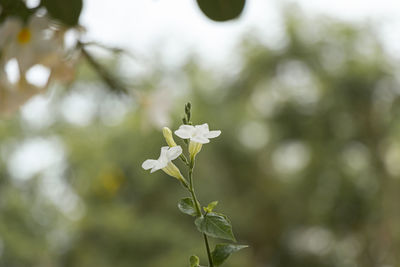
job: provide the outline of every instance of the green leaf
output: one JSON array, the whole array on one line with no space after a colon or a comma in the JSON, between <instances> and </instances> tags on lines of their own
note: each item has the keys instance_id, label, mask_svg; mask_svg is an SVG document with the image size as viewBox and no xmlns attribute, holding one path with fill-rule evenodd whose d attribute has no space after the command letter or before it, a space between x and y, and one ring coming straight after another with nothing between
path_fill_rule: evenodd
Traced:
<instances>
[{"instance_id":1,"label":"green leaf","mask_svg":"<svg viewBox=\"0 0 400 267\"><path fill-rule=\"evenodd\" d=\"M194 255L190 257L190 267L198 267L200 263L200 261L198 257Z\"/></svg>"},{"instance_id":2,"label":"green leaf","mask_svg":"<svg viewBox=\"0 0 400 267\"><path fill-rule=\"evenodd\" d=\"M217 244L213 252L212 253L212 257L214 265L218 266L222 264L230 255L244 248L246 248L249 246L245 245L225 244Z\"/></svg>"},{"instance_id":3,"label":"green leaf","mask_svg":"<svg viewBox=\"0 0 400 267\"><path fill-rule=\"evenodd\" d=\"M178 203L178 207L180 211L186 214L193 216L197 216L197 212L194 204L192 199L190 198L182 198Z\"/></svg>"},{"instance_id":4,"label":"green leaf","mask_svg":"<svg viewBox=\"0 0 400 267\"><path fill-rule=\"evenodd\" d=\"M55 19L57 19L63 23L70 26L74 26L78 24L79 18L82 8L83 4L83 0L42 0L42 5L45 6L50 15Z\"/></svg>"},{"instance_id":5,"label":"green leaf","mask_svg":"<svg viewBox=\"0 0 400 267\"><path fill-rule=\"evenodd\" d=\"M210 203L209 202L208 206L203 208L206 213L211 213L216 206L217 206L218 202L219 201L214 201Z\"/></svg>"},{"instance_id":6,"label":"green leaf","mask_svg":"<svg viewBox=\"0 0 400 267\"><path fill-rule=\"evenodd\" d=\"M230 222L228 218L224 215L215 213L210 213L205 216L197 218L195 221L198 230L203 233L207 235L212 237L230 240L235 241L235 238L232 231L232 227Z\"/></svg>"},{"instance_id":7,"label":"green leaf","mask_svg":"<svg viewBox=\"0 0 400 267\"><path fill-rule=\"evenodd\" d=\"M242 12L245 6L246 0L197 0L197 4L205 15L209 18L215 21L225 21L234 19L238 17Z\"/></svg>"}]
</instances>

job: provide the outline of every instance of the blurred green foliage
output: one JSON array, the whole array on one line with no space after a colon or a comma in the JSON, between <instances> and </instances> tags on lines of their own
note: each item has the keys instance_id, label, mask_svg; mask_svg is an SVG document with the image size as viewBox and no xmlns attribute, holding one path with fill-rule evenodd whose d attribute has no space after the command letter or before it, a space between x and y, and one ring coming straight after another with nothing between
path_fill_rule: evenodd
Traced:
<instances>
[{"instance_id":1,"label":"blurred green foliage","mask_svg":"<svg viewBox=\"0 0 400 267\"><path fill-rule=\"evenodd\" d=\"M222 136L203 148L199 155L195 173L197 190L202 204L218 199L219 205L231 219L240 243L250 244L250 248L233 255L224 266L231 267L256 266L314 266L318 267L341 266L400 266L400 193L400 138L400 95L397 68L371 30L324 19L309 20L287 15L283 36L273 44L267 44L252 35L245 37L237 53L238 63L224 71L200 67L196 59L189 60L172 74L169 70L157 69L141 77L135 76L136 89L143 91L159 86L159 80L171 75L187 87L188 93L173 105L174 130L179 126L183 103L190 99L193 105L193 122L209 122L211 129L222 129ZM142 126L146 121L143 104L131 109L118 124L106 124L102 118L101 109L109 98L121 105L126 101L97 89L100 101L94 101L96 113L89 124L80 126L66 122L59 117L45 127L29 128L26 121L20 118L0 122L1 155L0 176L0 267L51 266L79 267L138 266L143 267L188 266L188 256L203 251L202 239L194 229L192 220L178 211L175 201L185 196L184 189L173 179L160 172L150 176L139 167L145 159L154 157L163 143L161 130L143 130ZM40 172L30 179L15 179L9 167L13 154L23 141L56 139L64 151L63 164L48 174ZM98 87L96 81L87 80L84 68L82 80L76 82L77 87ZM58 116L62 96L53 100L51 112ZM49 200L48 194L59 196L61 203ZM52 186L52 174L61 186ZM205 263L205 253L200 256Z\"/></svg>"}]
</instances>

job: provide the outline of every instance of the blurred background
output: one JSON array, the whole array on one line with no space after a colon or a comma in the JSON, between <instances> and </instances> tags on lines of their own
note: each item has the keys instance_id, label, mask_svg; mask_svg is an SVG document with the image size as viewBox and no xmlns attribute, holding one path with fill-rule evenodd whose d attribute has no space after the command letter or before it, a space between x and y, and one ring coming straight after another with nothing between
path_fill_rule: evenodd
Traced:
<instances>
[{"instance_id":1,"label":"blurred background","mask_svg":"<svg viewBox=\"0 0 400 267\"><path fill-rule=\"evenodd\" d=\"M117 93L109 88L86 60L79 61L73 81L66 84L53 83L45 93L32 98L14 113L0 120L0 267L80 267L137 266L142 267L187 266L189 255L196 254L206 261L201 235L194 229L192 219L179 212L175 203L187 193L174 179L159 171L151 175L140 167L144 160L158 156L160 146L165 145L160 128L168 126L175 131L180 125L184 104L189 101L193 104L193 122L197 124L208 122L211 129L222 129L222 135L204 147L198 158L195 176L199 199L203 204L219 199L219 208L231 218L238 242L251 247L231 256L224 267L285 267L289 266L342 267L400 267L400 122L399 29L400 5L391 1L346 1L248 1L240 17L226 22L215 22L203 15L194 1L110 1L86 0L79 21L86 30L80 38L86 42L95 41L105 45L89 50L126 88L129 93ZM118 53L107 47L118 47Z\"/></svg>"}]
</instances>

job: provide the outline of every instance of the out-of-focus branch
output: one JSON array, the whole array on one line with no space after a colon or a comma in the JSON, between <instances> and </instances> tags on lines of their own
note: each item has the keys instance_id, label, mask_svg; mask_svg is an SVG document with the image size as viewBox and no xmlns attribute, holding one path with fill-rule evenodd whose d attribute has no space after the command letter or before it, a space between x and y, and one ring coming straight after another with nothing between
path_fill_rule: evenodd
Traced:
<instances>
[{"instance_id":1,"label":"out-of-focus branch","mask_svg":"<svg viewBox=\"0 0 400 267\"><path fill-rule=\"evenodd\" d=\"M125 54L132 57L134 56L131 53L124 49L117 47L115 47L109 46L99 42L89 41L91 42L80 42L86 47L91 46L95 46L111 52L115 54Z\"/></svg>"},{"instance_id":2,"label":"out-of-focus branch","mask_svg":"<svg viewBox=\"0 0 400 267\"><path fill-rule=\"evenodd\" d=\"M78 42L78 47L80 48L83 55L91 66L105 83L114 91L120 93L127 93L127 90L125 86L116 78L90 54L87 50L85 46L85 43Z\"/></svg>"}]
</instances>

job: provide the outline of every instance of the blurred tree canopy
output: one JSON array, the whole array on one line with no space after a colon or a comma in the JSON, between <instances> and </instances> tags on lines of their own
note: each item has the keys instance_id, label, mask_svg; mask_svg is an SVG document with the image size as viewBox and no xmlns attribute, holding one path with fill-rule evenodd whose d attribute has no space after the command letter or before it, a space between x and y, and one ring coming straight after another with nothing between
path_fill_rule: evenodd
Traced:
<instances>
[{"instance_id":1,"label":"blurred tree canopy","mask_svg":"<svg viewBox=\"0 0 400 267\"><path fill-rule=\"evenodd\" d=\"M84 4L84 0L0 0L0 116L9 116L30 99L36 95L46 92L48 88L56 83L67 85L74 81L77 75L76 70L81 61L85 60L101 79L111 90L120 92L127 93L127 86L119 80L115 78L115 74L104 66L90 53L88 48L95 46L108 50L116 54L124 52L121 48L108 47L95 41L87 42L84 37L85 27L80 24L79 20ZM237 19L245 8L245 0L197 0L198 8L211 20L222 22ZM118 4L114 5L118 8Z\"/></svg>"},{"instance_id":2,"label":"blurred tree canopy","mask_svg":"<svg viewBox=\"0 0 400 267\"><path fill-rule=\"evenodd\" d=\"M238 48L237 61L231 72L201 67L196 58L191 58L181 67L173 70L159 67L135 77L135 87L155 101L154 92L168 80L177 90L170 116L175 130L179 126L182 104L190 99L194 107L194 122L206 122L222 131L221 139L204 149L199 156L196 182L203 201L218 199L234 223L234 231L251 247L235 255L227 262L226 267L261 266L314 266L318 267L341 266L400 266L400 228L399 191L400 185L400 108L398 66L392 61L371 29L321 18L307 19L299 15L286 15L283 36L272 45L249 33ZM129 266L153 267L166 266L188 266L184 257L202 249L202 244L192 226L192 221L179 213L175 205L176 198L184 194L174 180L160 173L151 177L145 176L140 164L160 147L161 131L145 126L153 120L148 106L160 107L167 102L166 97L160 97L155 104L142 97L142 101L130 102L103 89L86 66L82 66L74 90L55 94L49 101L47 122L38 126L29 122L29 111L22 111L22 117L0 122L1 157L0 184L0 265L9 267L42 266L84 267ZM32 168L18 151L46 147L52 164L27 174L18 169ZM77 101L81 118L74 121L72 99ZM88 108L93 111L85 117ZM297 13L289 9L288 14Z\"/></svg>"}]
</instances>

